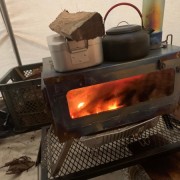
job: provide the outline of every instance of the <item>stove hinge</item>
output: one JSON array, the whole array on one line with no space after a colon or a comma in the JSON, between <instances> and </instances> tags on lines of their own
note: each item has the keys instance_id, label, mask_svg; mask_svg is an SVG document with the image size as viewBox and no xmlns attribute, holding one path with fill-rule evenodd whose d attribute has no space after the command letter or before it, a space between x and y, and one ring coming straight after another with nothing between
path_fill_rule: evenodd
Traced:
<instances>
[{"instance_id":1,"label":"stove hinge","mask_svg":"<svg viewBox=\"0 0 180 180\"><path fill-rule=\"evenodd\" d=\"M180 66L177 66L176 68L176 72L179 73L180 73Z\"/></svg>"},{"instance_id":2,"label":"stove hinge","mask_svg":"<svg viewBox=\"0 0 180 180\"><path fill-rule=\"evenodd\" d=\"M158 69L161 70L165 69L166 68L166 64L165 63L161 58L158 62Z\"/></svg>"}]
</instances>

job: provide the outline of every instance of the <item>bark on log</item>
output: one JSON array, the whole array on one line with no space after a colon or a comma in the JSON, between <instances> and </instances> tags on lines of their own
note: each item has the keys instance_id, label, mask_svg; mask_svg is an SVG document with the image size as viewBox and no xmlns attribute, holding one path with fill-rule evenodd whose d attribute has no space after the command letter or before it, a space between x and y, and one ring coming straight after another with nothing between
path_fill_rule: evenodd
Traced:
<instances>
[{"instance_id":1,"label":"bark on log","mask_svg":"<svg viewBox=\"0 0 180 180\"><path fill-rule=\"evenodd\" d=\"M86 40L95 38L99 36L103 36L105 32L104 27L102 16L99 13L95 12L84 12L70 13L67 11L63 11L63 12L59 14L57 18L49 25L50 29L70 39L78 41L81 40L86 39Z\"/></svg>"}]
</instances>

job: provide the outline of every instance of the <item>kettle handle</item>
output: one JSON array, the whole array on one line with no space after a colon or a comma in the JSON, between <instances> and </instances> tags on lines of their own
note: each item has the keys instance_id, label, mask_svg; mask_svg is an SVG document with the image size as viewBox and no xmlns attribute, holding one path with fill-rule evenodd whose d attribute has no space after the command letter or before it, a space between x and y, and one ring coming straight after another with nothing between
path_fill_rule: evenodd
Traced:
<instances>
[{"instance_id":1,"label":"kettle handle","mask_svg":"<svg viewBox=\"0 0 180 180\"><path fill-rule=\"evenodd\" d=\"M143 20L141 11L134 5L130 3L123 2L121 3L116 4L109 9L106 13L104 17L104 25L105 23L105 22L107 18L107 17L112 10L117 7L123 5L125 5L133 7L138 13L141 19L142 27L144 28Z\"/></svg>"}]
</instances>

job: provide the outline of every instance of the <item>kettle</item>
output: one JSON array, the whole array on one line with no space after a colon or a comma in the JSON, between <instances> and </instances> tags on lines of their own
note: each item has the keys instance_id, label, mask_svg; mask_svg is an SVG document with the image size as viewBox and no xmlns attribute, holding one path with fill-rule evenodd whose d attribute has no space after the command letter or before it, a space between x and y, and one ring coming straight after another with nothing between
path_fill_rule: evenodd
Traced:
<instances>
[{"instance_id":1,"label":"kettle","mask_svg":"<svg viewBox=\"0 0 180 180\"><path fill-rule=\"evenodd\" d=\"M134 5L130 3L118 3L110 8L107 12L104 17L104 24L109 13L115 8L119 6L125 5L133 7L138 13L140 16L142 25L133 25L135 24L127 25L123 25L111 28L112 29L107 30L105 35L103 38L102 42L103 46L104 60L107 61L112 61L117 62L134 60L145 57L149 53L150 47L150 37L149 32L144 29L143 23L142 14L138 8Z\"/></svg>"}]
</instances>

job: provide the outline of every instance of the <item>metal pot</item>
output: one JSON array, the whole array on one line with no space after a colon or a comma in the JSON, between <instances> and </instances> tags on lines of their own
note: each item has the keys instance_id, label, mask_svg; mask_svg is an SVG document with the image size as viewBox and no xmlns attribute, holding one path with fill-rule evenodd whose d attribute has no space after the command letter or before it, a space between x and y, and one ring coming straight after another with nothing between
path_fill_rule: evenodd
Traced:
<instances>
[{"instance_id":1,"label":"metal pot","mask_svg":"<svg viewBox=\"0 0 180 180\"><path fill-rule=\"evenodd\" d=\"M118 3L109 9L104 18L104 24L108 15L111 11L112 10L118 6L125 5L131 6L132 7L137 11L141 18L142 25L126 25L114 27L106 31L106 35L103 38L103 47L104 59L107 61L116 61L116 62L133 60L141 58L147 55L149 51L150 47L150 38L149 34L144 28L143 24L142 15L140 11L137 7L132 4L128 3Z\"/></svg>"}]
</instances>

